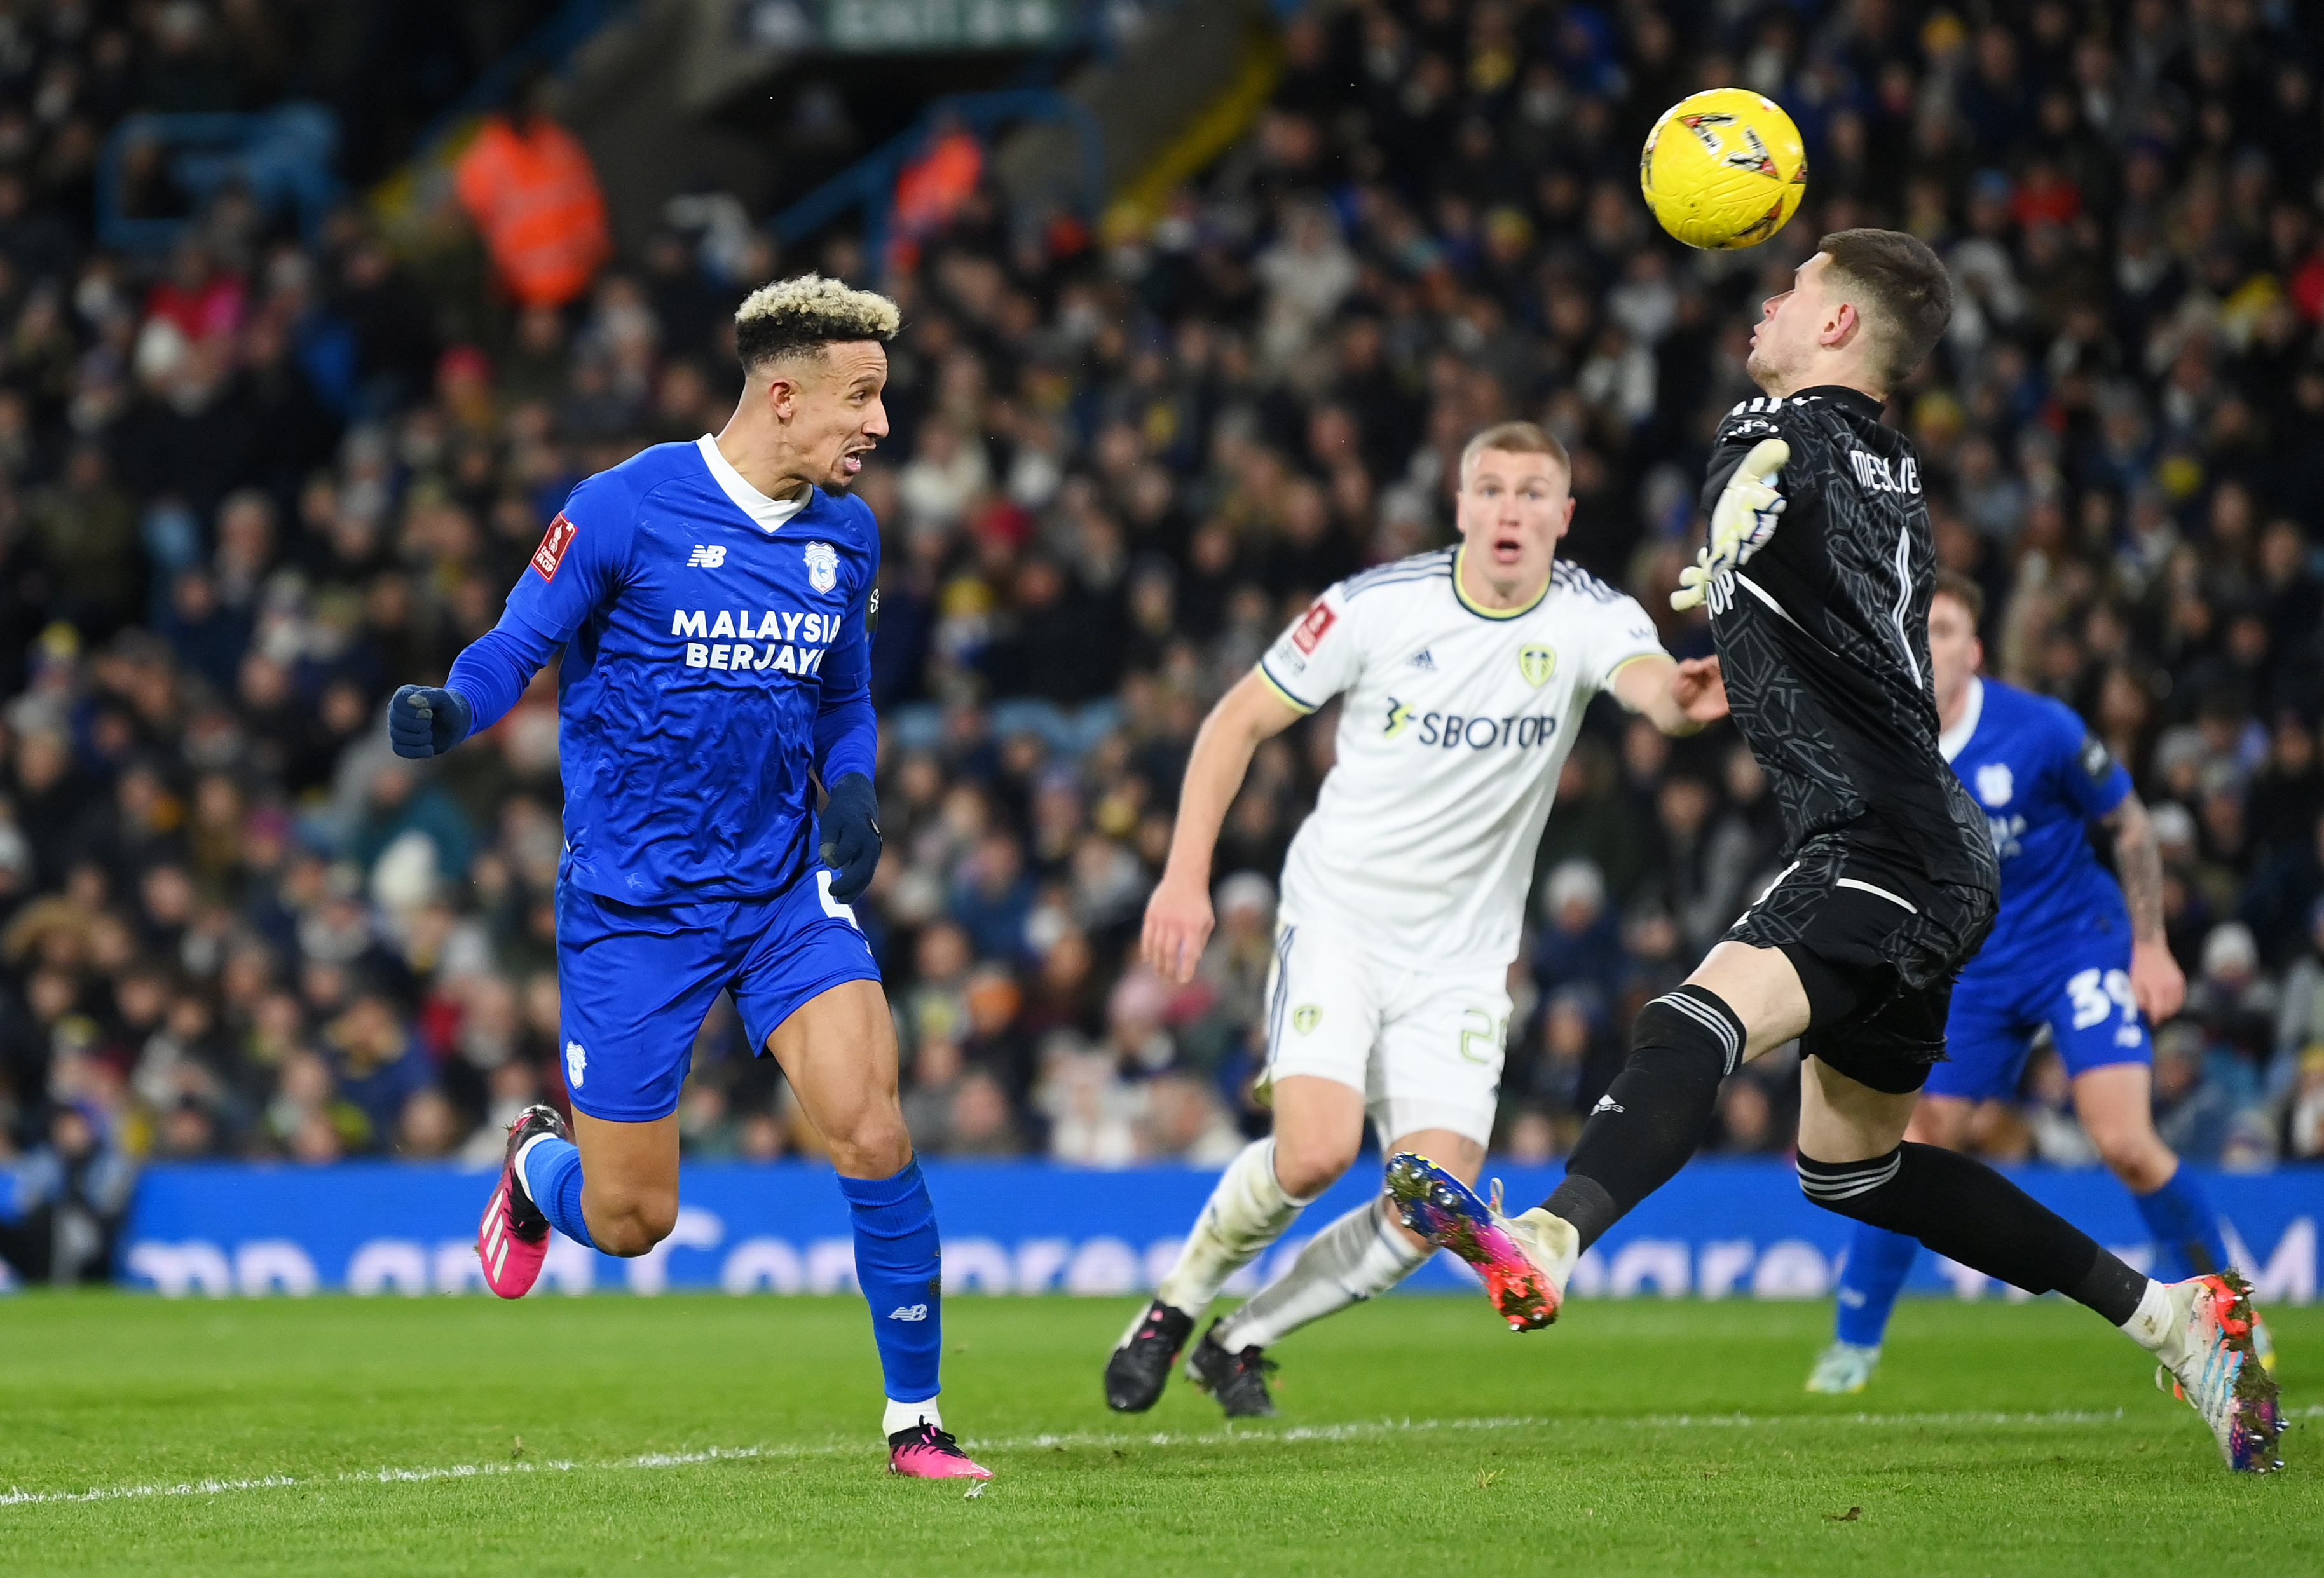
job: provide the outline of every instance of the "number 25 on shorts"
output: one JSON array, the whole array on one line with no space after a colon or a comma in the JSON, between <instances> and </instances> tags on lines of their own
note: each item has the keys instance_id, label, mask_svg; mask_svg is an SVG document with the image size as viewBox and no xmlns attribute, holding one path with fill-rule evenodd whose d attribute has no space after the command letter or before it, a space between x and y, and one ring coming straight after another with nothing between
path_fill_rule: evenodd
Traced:
<instances>
[{"instance_id":1,"label":"number 25 on shorts","mask_svg":"<svg viewBox=\"0 0 2324 1578\"><path fill-rule=\"evenodd\" d=\"M1463 1059L1480 1065L1490 1064L1498 1059L1505 1047L1508 1022L1505 1017L1498 1019L1487 1010L1472 1007L1463 1011L1460 1050Z\"/></svg>"}]
</instances>

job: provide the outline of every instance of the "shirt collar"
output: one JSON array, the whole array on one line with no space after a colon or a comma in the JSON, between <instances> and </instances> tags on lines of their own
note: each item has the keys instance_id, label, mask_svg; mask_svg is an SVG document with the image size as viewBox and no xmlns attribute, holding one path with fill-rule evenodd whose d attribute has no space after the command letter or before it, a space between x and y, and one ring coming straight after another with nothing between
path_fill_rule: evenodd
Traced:
<instances>
[{"instance_id":1,"label":"shirt collar","mask_svg":"<svg viewBox=\"0 0 2324 1578\"><path fill-rule=\"evenodd\" d=\"M1983 690L1981 678L1972 675L1969 683L1967 704L1960 719L1953 725L1941 732L1938 742L1941 753L1948 763L1952 763L1974 734L1981 718Z\"/></svg>"},{"instance_id":2,"label":"shirt collar","mask_svg":"<svg viewBox=\"0 0 2324 1578\"><path fill-rule=\"evenodd\" d=\"M1465 543L1455 550L1452 567L1452 584L1456 598L1462 607L1477 616L1492 620L1508 620L1517 619L1539 607L1554 584L1554 561L1552 574L1535 599L1517 608L1505 609L1489 609L1472 601L1462 583L1462 568L1466 550Z\"/></svg>"},{"instance_id":3,"label":"shirt collar","mask_svg":"<svg viewBox=\"0 0 2324 1578\"><path fill-rule=\"evenodd\" d=\"M804 497L791 501L769 498L749 483L725 458L712 436L706 434L697 440L697 447L714 479L732 502L770 536L806 509L815 496L811 487Z\"/></svg>"},{"instance_id":4,"label":"shirt collar","mask_svg":"<svg viewBox=\"0 0 2324 1578\"><path fill-rule=\"evenodd\" d=\"M1869 421L1878 421L1885 409L1885 402L1852 387L1839 385L1824 385L1796 391L1793 399L1821 399L1840 406Z\"/></svg>"}]
</instances>

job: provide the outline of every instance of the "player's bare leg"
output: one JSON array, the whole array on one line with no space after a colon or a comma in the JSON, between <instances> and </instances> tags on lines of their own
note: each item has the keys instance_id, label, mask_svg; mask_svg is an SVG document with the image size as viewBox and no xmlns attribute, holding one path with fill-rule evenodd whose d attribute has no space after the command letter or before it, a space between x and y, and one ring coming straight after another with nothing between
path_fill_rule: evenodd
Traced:
<instances>
[{"instance_id":1,"label":"player's bare leg","mask_svg":"<svg viewBox=\"0 0 2324 1578\"><path fill-rule=\"evenodd\" d=\"M891 1015L879 984L860 978L834 985L797 1009L767 1037L767 1050L780 1064L807 1116L823 1138L853 1219L857 1279L869 1302L889 1397L882 1427L890 1446L890 1472L914 1478L991 1477L964 1454L944 1427L936 1399L942 1339L938 1237L933 1206L916 1161L898 1094L899 1058Z\"/></svg>"},{"instance_id":2,"label":"player's bare leg","mask_svg":"<svg viewBox=\"0 0 2324 1578\"><path fill-rule=\"evenodd\" d=\"M678 1130L675 1115L646 1122L599 1120L576 1108L571 1130L552 1108L535 1105L512 1124L501 1183L490 1200L479 1232L478 1249L488 1287L503 1298L517 1298L530 1290L545 1260L552 1225L583 1245L623 1257L641 1256L671 1233L678 1212Z\"/></svg>"},{"instance_id":3,"label":"player's bare leg","mask_svg":"<svg viewBox=\"0 0 2324 1578\"><path fill-rule=\"evenodd\" d=\"M2215 1215L2202 1190L2155 1131L2153 1119L2151 1065L2136 1062L2099 1066L2076 1076L2072 1087L2077 1111L2084 1128L2107 1167L2129 1189L2161 1248L2172 1252L2200 1276L2229 1270L2229 1260ZM2252 1317L2251 1344L2264 1368L2273 1374L2277 1356L2266 1323L2255 1312Z\"/></svg>"},{"instance_id":4,"label":"player's bare leg","mask_svg":"<svg viewBox=\"0 0 2324 1578\"><path fill-rule=\"evenodd\" d=\"M899 1054L890 1012L878 982L856 979L835 986L804 1004L768 1036L767 1050L780 1066L805 1114L824 1140L835 1170L843 1178L876 1179L890 1176L913 1160L913 1148L902 1115L899 1092Z\"/></svg>"},{"instance_id":5,"label":"player's bare leg","mask_svg":"<svg viewBox=\"0 0 2324 1578\"><path fill-rule=\"evenodd\" d=\"M624 1257L641 1256L669 1235L675 1225L678 1206L679 1130L676 1114L647 1122L616 1122L595 1118L576 1109L574 1114L574 1141L579 1151L582 1175L581 1206L593 1245L606 1253Z\"/></svg>"},{"instance_id":6,"label":"player's bare leg","mask_svg":"<svg viewBox=\"0 0 2324 1578\"><path fill-rule=\"evenodd\" d=\"M2145 1195L2165 1185L2178 1170L2180 1161L2155 1132L2152 1116L2152 1078L2150 1067L2141 1062L2102 1066L2077 1076L2072 1082L2075 1106L2083 1126L2106 1165L2135 1195Z\"/></svg>"}]
</instances>

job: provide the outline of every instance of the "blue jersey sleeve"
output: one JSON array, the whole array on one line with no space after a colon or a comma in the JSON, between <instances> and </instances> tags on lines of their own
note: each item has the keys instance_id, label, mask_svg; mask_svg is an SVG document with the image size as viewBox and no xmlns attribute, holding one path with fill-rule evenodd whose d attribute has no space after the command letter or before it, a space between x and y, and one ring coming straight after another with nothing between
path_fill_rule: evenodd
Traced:
<instances>
[{"instance_id":1,"label":"blue jersey sleeve","mask_svg":"<svg viewBox=\"0 0 2324 1578\"><path fill-rule=\"evenodd\" d=\"M878 527L869 509L858 503L870 542L870 571L849 604L843 628L821 665L821 699L815 731L816 774L826 786L853 773L874 775L877 757L877 717L870 695L872 631L878 604L876 583L879 557Z\"/></svg>"},{"instance_id":2,"label":"blue jersey sleeve","mask_svg":"<svg viewBox=\"0 0 2324 1578\"><path fill-rule=\"evenodd\" d=\"M635 500L612 472L593 477L577 487L551 523L510 596L496 628L469 646L456 660L447 683L471 702L471 737L490 728L513 706L532 677L619 585L634 529Z\"/></svg>"},{"instance_id":3,"label":"blue jersey sleeve","mask_svg":"<svg viewBox=\"0 0 2324 1578\"><path fill-rule=\"evenodd\" d=\"M549 527L507 601L506 612L556 644L569 640L622 585L628 565L639 501L619 470L594 475L576 487Z\"/></svg>"},{"instance_id":4,"label":"blue jersey sleeve","mask_svg":"<svg viewBox=\"0 0 2324 1578\"><path fill-rule=\"evenodd\" d=\"M471 708L470 738L487 729L513 707L534 675L556 651L558 644L512 614L506 611L497 625L462 651L453 663L446 685L466 698Z\"/></svg>"},{"instance_id":5,"label":"blue jersey sleeve","mask_svg":"<svg viewBox=\"0 0 2324 1578\"><path fill-rule=\"evenodd\" d=\"M2054 773L2062 794L2089 819L2103 818L2114 812L2132 792L2132 781L2127 772L2116 761L2107 745L2064 703L2052 702L2048 734Z\"/></svg>"}]
</instances>

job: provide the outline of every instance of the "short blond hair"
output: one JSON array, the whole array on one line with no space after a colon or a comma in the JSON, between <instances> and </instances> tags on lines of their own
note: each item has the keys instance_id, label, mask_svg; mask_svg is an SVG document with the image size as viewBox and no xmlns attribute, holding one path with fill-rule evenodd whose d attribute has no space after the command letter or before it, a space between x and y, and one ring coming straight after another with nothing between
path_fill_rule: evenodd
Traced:
<instances>
[{"instance_id":1,"label":"short blond hair","mask_svg":"<svg viewBox=\"0 0 2324 1578\"><path fill-rule=\"evenodd\" d=\"M890 340L900 328L900 312L895 301L875 292L852 288L842 281L810 273L762 285L745 298L735 313L737 354L747 372L778 358L815 352L832 343Z\"/></svg>"},{"instance_id":2,"label":"short blond hair","mask_svg":"<svg viewBox=\"0 0 2324 1578\"><path fill-rule=\"evenodd\" d=\"M1463 488L1478 458L1488 449L1509 454L1545 455L1554 460L1570 482L1572 468L1569 454L1558 438L1539 425L1525 421L1507 421L1486 427L1470 439L1462 452L1458 470L1459 481Z\"/></svg>"}]
</instances>

